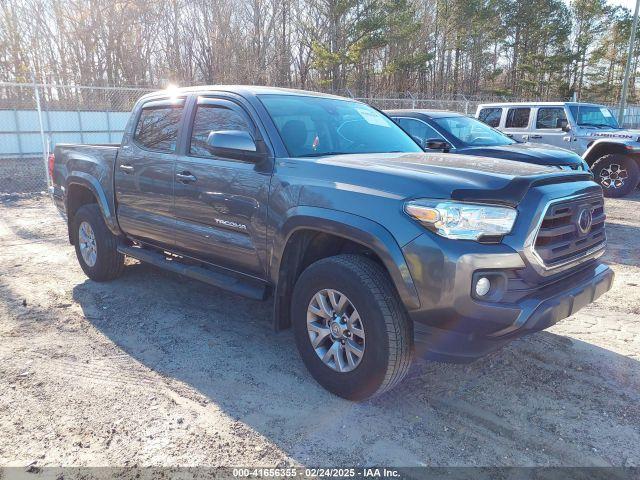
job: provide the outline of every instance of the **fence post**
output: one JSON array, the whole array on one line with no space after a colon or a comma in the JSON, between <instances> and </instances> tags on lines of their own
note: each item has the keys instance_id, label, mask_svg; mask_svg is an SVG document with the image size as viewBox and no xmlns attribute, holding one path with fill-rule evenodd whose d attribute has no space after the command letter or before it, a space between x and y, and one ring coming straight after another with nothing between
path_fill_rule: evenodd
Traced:
<instances>
[{"instance_id":1,"label":"fence post","mask_svg":"<svg viewBox=\"0 0 640 480\"><path fill-rule=\"evenodd\" d=\"M410 91L406 93L409 95L409 96L411 100L412 106L411 108L414 109L416 108L416 100L413 94Z\"/></svg>"},{"instance_id":2,"label":"fence post","mask_svg":"<svg viewBox=\"0 0 640 480\"><path fill-rule=\"evenodd\" d=\"M82 121L81 113L78 105L77 110L77 114L79 127L80 133L80 143L85 143L84 138L84 131Z\"/></svg>"},{"instance_id":3,"label":"fence post","mask_svg":"<svg viewBox=\"0 0 640 480\"><path fill-rule=\"evenodd\" d=\"M108 143L111 143L112 141L111 126L110 116L110 112L111 111L107 110L106 115L107 126L108 134Z\"/></svg>"},{"instance_id":4,"label":"fence post","mask_svg":"<svg viewBox=\"0 0 640 480\"><path fill-rule=\"evenodd\" d=\"M47 187L51 182L48 172L48 165L47 152L42 115L39 92L38 86L36 83L35 76L32 72L32 80L37 111L42 147L42 151L43 159L47 180Z\"/></svg>"},{"instance_id":5,"label":"fence post","mask_svg":"<svg viewBox=\"0 0 640 480\"><path fill-rule=\"evenodd\" d=\"M468 98L463 94L461 95L464 101L464 112L465 116L468 116L469 102Z\"/></svg>"},{"instance_id":6,"label":"fence post","mask_svg":"<svg viewBox=\"0 0 640 480\"><path fill-rule=\"evenodd\" d=\"M22 138L21 131L17 109L14 106L13 111L14 120L16 127L16 133L18 148L18 155L22 158L23 151L22 144Z\"/></svg>"}]
</instances>

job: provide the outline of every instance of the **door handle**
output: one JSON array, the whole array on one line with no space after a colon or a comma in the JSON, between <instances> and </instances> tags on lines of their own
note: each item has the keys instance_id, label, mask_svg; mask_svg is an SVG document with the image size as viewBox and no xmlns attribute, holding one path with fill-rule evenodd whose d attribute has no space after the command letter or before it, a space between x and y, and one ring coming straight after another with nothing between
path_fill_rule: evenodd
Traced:
<instances>
[{"instance_id":1,"label":"door handle","mask_svg":"<svg viewBox=\"0 0 640 480\"><path fill-rule=\"evenodd\" d=\"M543 135L533 134L529 136L531 137L529 138L534 139L541 139Z\"/></svg>"},{"instance_id":2,"label":"door handle","mask_svg":"<svg viewBox=\"0 0 640 480\"><path fill-rule=\"evenodd\" d=\"M122 164L118 166L122 171L128 174L128 173L132 173L134 171L134 167L130 165Z\"/></svg>"},{"instance_id":3,"label":"door handle","mask_svg":"<svg viewBox=\"0 0 640 480\"><path fill-rule=\"evenodd\" d=\"M529 135L527 134L523 134L522 136L522 140L524 141L528 141L529 139Z\"/></svg>"},{"instance_id":4,"label":"door handle","mask_svg":"<svg viewBox=\"0 0 640 480\"><path fill-rule=\"evenodd\" d=\"M197 181L197 178L189 172L188 171L184 171L176 174L176 179L177 177L178 181L184 184L193 183Z\"/></svg>"}]
</instances>

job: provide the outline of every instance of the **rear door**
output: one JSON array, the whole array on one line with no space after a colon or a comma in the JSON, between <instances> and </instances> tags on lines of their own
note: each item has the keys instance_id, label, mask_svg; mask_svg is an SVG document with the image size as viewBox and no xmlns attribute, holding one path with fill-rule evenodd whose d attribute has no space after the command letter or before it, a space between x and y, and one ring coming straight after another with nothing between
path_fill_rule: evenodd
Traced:
<instances>
[{"instance_id":1,"label":"rear door","mask_svg":"<svg viewBox=\"0 0 640 480\"><path fill-rule=\"evenodd\" d=\"M531 107L510 107L507 109L504 126L504 133L515 140L525 142L529 141L530 129Z\"/></svg>"},{"instance_id":2,"label":"rear door","mask_svg":"<svg viewBox=\"0 0 640 480\"><path fill-rule=\"evenodd\" d=\"M117 207L117 216L120 226L124 232L135 238L161 247L172 248L174 244L174 227L173 188L176 151L185 102L185 98L155 100L145 103L140 110L131 138L124 138L116 160L115 175L115 187Z\"/></svg>"},{"instance_id":3,"label":"rear door","mask_svg":"<svg viewBox=\"0 0 640 480\"><path fill-rule=\"evenodd\" d=\"M563 119L566 123L567 118L563 107L557 107L539 107L535 109L534 116L535 119L531 130L530 141L536 143L553 145L559 147L566 148L570 147L569 143L564 138L568 138L568 134L561 129L558 125Z\"/></svg>"},{"instance_id":4,"label":"rear door","mask_svg":"<svg viewBox=\"0 0 640 480\"><path fill-rule=\"evenodd\" d=\"M210 132L236 130L246 131L255 139L261 137L250 115L240 104L230 99L213 97L198 97L192 99L189 116L191 128L187 129L188 136L185 140L185 153L176 160L175 182L176 243L178 252L196 259L261 278L265 275L266 219L271 169L252 161L246 161L214 155L206 144Z\"/></svg>"}]
</instances>

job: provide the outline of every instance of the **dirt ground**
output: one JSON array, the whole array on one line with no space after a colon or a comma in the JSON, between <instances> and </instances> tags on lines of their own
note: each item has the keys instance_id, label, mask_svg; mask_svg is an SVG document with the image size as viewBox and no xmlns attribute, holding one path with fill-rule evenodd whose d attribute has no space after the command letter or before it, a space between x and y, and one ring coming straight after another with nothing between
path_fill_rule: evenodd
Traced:
<instances>
[{"instance_id":1,"label":"dirt ground","mask_svg":"<svg viewBox=\"0 0 640 480\"><path fill-rule=\"evenodd\" d=\"M417 361L405 383L387 395L365 403L351 403L328 394L310 378L296 352L291 332L274 333L270 329L271 302L256 302L132 261L120 279L100 285L85 278L67 241L65 225L46 197L5 197L0 203L0 466L182 466L368 466L372 465L497 466L640 466L640 193L623 200L607 201L609 245L606 260L617 274L613 290L574 316L545 331L517 341L489 357L467 366Z\"/></svg>"}]
</instances>

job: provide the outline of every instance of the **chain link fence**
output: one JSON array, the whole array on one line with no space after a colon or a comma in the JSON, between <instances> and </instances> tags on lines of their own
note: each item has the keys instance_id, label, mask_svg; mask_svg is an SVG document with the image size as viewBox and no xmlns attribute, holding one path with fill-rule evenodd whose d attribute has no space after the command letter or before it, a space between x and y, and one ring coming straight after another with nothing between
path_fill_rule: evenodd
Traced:
<instances>
[{"instance_id":1,"label":"chain link fence","mask_svg":"<svg viewBox=\"0 0 640 480\"><path fill-rule=\"evenodd\" d=\"M131 110L137 98L153 89L70 86L35 84L0 83L0 193L16 193L39 192L47 189L46 159L57 143L119 143Z\"/></svg>"},{"instance_id":2,"label":"chain link fence","mask_svg":"<svg viewBox=\"0 0 640 480\"><path fill-rule=\"evenodd\" d=\"M47 186L46 159L57 143L119 143L133 106L139 97L153 90L142 88L72 86L62 85L8 83L0 83L0 194L38 192L45 191ZM436 98L427 98L409 93L369 96L359 96L347 90L336 93L363 101L381 109L409 108L450 110L473 116L479 104L484 103L515 101L531 101L531 99L510 99L502 97L453 95ZM640 126L640 106L628 106L625 115L624 126L635 127ZM617 115L617 106L610 106L613 113Z\"/></svg>"}]
</instances>

